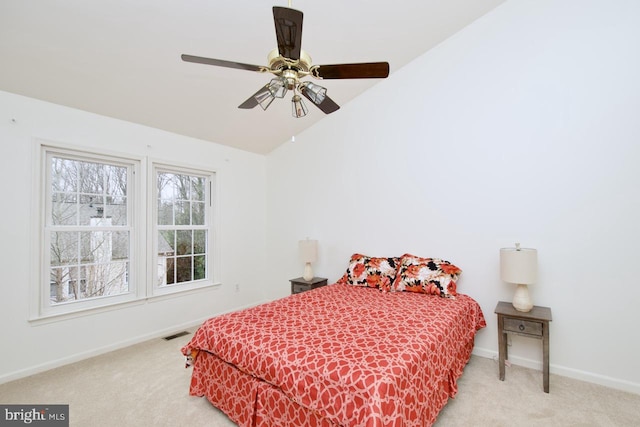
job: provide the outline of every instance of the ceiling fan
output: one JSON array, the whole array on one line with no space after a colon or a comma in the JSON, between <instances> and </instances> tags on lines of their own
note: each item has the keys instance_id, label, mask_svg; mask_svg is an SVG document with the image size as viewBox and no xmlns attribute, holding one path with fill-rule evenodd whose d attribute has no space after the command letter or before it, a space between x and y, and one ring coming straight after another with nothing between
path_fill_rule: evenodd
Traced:
<instances>
[{"instance_id":1,"label":"ceiling fan","mask_svg":"<svg viewBox=\"0 0 640 427\"><path fill-rule=\"evenodd\" d=\"M326 114L332 113L340 108L333 100L326 95L327 89L309 81L301 81L302 78L309 76L319 79L341 79L386 78L389 73L389 62L358 63L325 65L312 65L311 57L301 48L303 13L291 8L291 0L288 7L273 6L273 13L278 47L268 54L268 66L262 66L183 54L181 55L182 61L274 74L274 78L245 101L237 108L250 109L259 104L265 111L275 98L283 98L288 90L293 91L292 104L292 115L297 118L305 116L308 110L300 95L304 96Z\"/></svg>"}]
</instances>

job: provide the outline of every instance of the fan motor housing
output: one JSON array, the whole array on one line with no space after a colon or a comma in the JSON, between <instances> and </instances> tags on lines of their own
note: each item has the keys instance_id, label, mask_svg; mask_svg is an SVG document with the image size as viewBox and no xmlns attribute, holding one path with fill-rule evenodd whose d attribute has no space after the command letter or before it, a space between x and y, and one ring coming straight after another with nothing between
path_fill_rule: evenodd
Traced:
<instances>
[{"instance_id":1,"label":"fan motor housing","mask_svg":"<svg viewBox=\"0 0 640 427\"><path fill-rule=\"evenodd\" d=\"M293 70L308 73L312 62L310 55L303 50L300 51L300 57L298 60L294 60L281 56L277 48L269 52L268 59L269 68L273 71L292 69Z\"/></svg>"}]
</instances>

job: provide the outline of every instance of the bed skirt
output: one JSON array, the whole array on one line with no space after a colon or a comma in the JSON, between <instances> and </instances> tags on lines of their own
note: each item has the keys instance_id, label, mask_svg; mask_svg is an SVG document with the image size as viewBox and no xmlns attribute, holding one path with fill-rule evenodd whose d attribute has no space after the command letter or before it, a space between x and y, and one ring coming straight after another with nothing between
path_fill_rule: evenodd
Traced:
<instances>
[{"instance_id":1,"label":"bed skirt","mask_svg":"<svg viewBox=\"0 0 640 427\"><path fill-rule=\"evenodd\" d=\"M275 427L279 426L322 427L333 427L341 425L325 418L292 400L276 387L258 378L241 371L234 366L225 362L216 356L205 351L200 351L194 363L189 395L206 397L208 401L223 412L240 427ZM473 347L473 339L465 345L460 345L460 357L453 359L458 361L440 380L438 389L429 391L429 412L420 417L427 422L426 427L434 423L439 412L449 399L457 393L457 379L462 375L464 367L470 358ZM379 427L366 425L362 427Z\"/></svg>"}]
</instances>

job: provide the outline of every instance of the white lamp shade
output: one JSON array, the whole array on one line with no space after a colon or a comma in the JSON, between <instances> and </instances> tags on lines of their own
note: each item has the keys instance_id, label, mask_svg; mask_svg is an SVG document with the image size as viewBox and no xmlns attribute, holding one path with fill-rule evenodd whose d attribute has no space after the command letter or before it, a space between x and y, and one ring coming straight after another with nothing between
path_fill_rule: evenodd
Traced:
<instances>
[{"instance_id":1,"label":"white lamp shade","mask_svg":"<svg viewBox=\"0 0 640 427\"><path fill-rule=\"evenodd\" d=\"M516 284L532 284L536 282L537 278L537 250L528 248L502 248L500 251L501 279L506 282Z\"/></svg>"},{"instance_id":2,"label":"white lamp shade","mask_svg":"<svg viewBox=\"0 0 640 427\"><path fill-rule=\"evenodd\" d=\"M305 263L311 263L317 261L317 240L306 239L299 241L299 248L300 260Z\"/></svg>"}]
</instances>

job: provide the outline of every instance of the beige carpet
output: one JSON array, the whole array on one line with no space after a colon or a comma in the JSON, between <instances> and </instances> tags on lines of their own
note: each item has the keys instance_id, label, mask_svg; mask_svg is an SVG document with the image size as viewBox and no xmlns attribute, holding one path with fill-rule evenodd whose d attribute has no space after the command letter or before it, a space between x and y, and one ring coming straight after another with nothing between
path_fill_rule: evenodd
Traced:
<instances>
[{"instance_id":1,"label":"beige carpet","mask_svg":"<svg viewBox=\"0 0 640 427\"><path fill-rule=\"evenodd\" d=\"M79 427L178 426L203 426L226 427L234 425L228 418L202 398L187 396L191 369L184 369L184 359L178 350L190 339L190 335L167 341L158 339L12 382L0 385L0 404L70 404L70 425ZM436 426L503 426L508 427L527 426L640 426L640 395L623 392L551 374L549 395L542 391L542 377L540 372L515 366L508 368L504 383L498 380L497 364L494 360L473 356L459 382L459 394L448 403L439 415Z\"/></svg>"}]
</instances>

